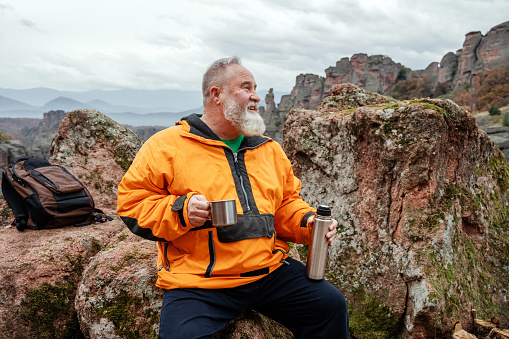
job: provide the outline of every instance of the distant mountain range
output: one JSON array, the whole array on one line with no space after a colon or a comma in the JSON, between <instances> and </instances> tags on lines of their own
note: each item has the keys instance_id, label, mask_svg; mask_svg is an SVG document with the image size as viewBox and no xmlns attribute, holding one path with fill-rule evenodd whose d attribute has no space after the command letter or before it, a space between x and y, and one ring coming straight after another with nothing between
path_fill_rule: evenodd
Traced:
<instances>
[{"instance_id":1,"label":"distant mountain range","mask_svg":"<svg viewBox=\"0 0 509 339\"><path fill-rule=\"evenodd\" d=\"M155 90L140 90L132 89L110 90L96 90L80 92L72 91L61 91L45 88L37 88L22 90L0 88L0 117L25 118L37 118L42 119L43 113L53 110L71 111L76 109L85 108L95 109L121 123L133 126L171 126L182 117L191 113L203 113L201 91ZM259 91L262 107L264 104L264 99L268 91ZM275 97L279 99L284 93L275 93Z\"/></svg>"}]
</instances>

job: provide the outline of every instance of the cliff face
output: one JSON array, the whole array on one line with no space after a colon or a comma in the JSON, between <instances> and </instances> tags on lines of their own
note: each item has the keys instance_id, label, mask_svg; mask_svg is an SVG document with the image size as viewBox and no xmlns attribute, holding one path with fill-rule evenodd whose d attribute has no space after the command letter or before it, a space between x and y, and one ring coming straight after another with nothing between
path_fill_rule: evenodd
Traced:
<instances>
[{"instance_id":1,"label":"cliff face","mask_svg":"<svg viewBox=\"0 0 509 339\"><path fill-rule=\"evenodd\" d=\"M484 36L479 32L471 32L467 34L462 49L458 50L456 54L458 65L456 76L453 83L455 89L466 84L471 84L473 78L478 71L504 67L509 65L509 21L494 27Z\"/></svg>"},{"instance_id":2,"label":"cliff face","mask_svg":"<svg viewBox=\"0 0 509 339\"><path fill-rule=\"evenodd\" d=\"M377 55L355 54L350 58L344 57L333 66L325 69L325 77L312 74L302 74L297 76L296 83L291 93L282 97L278 109L284 111L294 108L315 109L328 94L333 85L344 83L352 83L371 92L388 95L398 81L419 78L428 78L433 93L438 84L443 84L452 91L466 84L472 84L472 80L476 73L480 71L509 66L509 21L494 27L484 36L479 32L472 32L467 34L462 48L455 53L450 52L445 55L440 62L433 62L425 70L412 70L394 61L387 56Z\"/></svg>"},{"instance_id":3,"label":"cliff face","mask_svg":"<svg viewBox=\"0 0 509 339\"><path fill-rule=\"evenodd\" d=\"M330 251L329 279L345 294L349 303L351 331L356 338L448 338L454 321L459 320L465 329L473 329L471 307L482 310L481 318L499 315L505 328L509 323L509 303L507 299L509 280L509 206L507 198L509 191L509 169L504 156L484 132L478 129L474 117L449 100L429 99L398 101L348 85L337 86L317 111L294 109L287 116L283 146L293 165L295 173L302 181L301 196L313 205L330 204L339 223L338 240Z\"/></svg>"},{"instance_id":4,"label":"cliff face","mask_svg":"<svg viewBox=\"0 0 509 339\"><path fill-rule=\"evenodd\" d=\"M344 83L353 83L371 92L382 93L386 93L393 87L397 80L399 74L403 67L400 63L395 63L390 57L379 55L369 56L365 54L354 54L351 59L343 58L337 62L335 67L330 67L325 70L326 76L324 83L324 93L326 97L329 93L333 85Z\"/></svg>"}]
</instances>

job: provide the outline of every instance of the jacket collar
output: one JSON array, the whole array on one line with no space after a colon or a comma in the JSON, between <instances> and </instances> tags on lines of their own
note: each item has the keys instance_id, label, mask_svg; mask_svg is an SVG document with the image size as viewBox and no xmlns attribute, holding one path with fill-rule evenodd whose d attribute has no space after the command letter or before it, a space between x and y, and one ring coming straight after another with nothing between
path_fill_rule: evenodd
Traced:
<instances>
[{"instance_id":1,"label":"jacket collar","mask_svg":"<svg viewBox=\"0 0 509 339\"><path fill-rule=\"evenodd\" d=\"M221 140L201 119L202 115L194 113L181 119L182 121L186 121L189 125L190 129L189 133L196 135L203 138L208 139L219 141ZM246 148L253 148L257 147L266 142L272 140L271 138L264 136L259 135L255 136L246 136L243 141L240 147L241 149ZM178 121L177 125L181 124Z\"/></svg>"}]
</instances>

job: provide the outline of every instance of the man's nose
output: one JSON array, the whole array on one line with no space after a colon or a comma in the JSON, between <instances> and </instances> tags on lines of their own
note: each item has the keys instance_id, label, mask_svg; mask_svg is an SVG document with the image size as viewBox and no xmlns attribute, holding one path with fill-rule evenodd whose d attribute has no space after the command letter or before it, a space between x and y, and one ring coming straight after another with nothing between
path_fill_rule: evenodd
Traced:
<instances>
[{"instance_id":1,"label":"man's nose","mask_svg":"<svg viewBox=\"0 0 509 339\"><path fill-rule=\"evenodd\" d=\"M253 101L258 102L256 103L260 102L260 98L257 93L256 91L253 91L250 97L250 100Z\"/></svg>"}]
</instances>

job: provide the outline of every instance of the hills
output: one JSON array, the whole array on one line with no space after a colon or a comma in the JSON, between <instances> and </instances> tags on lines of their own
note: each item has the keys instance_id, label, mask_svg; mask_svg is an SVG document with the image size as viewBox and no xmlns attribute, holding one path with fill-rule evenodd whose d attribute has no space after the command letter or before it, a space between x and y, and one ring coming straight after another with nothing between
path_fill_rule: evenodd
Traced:
<instances>
[{"instance_id":1,"label":"hills","mask_svg":"<svg viewBox=\"0 0 509 339\"><path fill-rule=\"evenodd\" d=\"M137 126L147 125L156 126L171 126L183 116L188 114L189 111L200 113L203 109L196 103L195 109L181 111L176 109L172 112L172 107L168 106L154 107L143 107L124 105L116 105L100 99L95 99L85 102L61 95L62 92L44 88L39 89L23 90L10 90L0 89L0 93L7 93L14 97L26 100L25 102L2 95L0 95L0 117L21 118L36 118L41 119L45 112L60 110L67 111L83 108L88 108L95 109L102 112L122 124ZM26 101L32 102L38 102L43 98L50 97L56 96L40 106L29 104ZM98 97L104 97L107 95L101 95L101 91L95 91ZM191 102L198 102L196 99ZM136 102L134 99L130 102Z\"/></svg>"},{"instance_id":2,"label":"hills","mask_svg":"<svg viewBox=\"0 0 509 339\"><path fill-rule=\"evenodd\" d=\"M59 110L70 111L82 108L96 109L120 123L133 126L171 126L182 117L191 113L203 113L201 91L153 90L123 89L119 90L95 90L82 92L62 91L46 88L37 88L22 90L0 88L0 117L23 118L36 118L41 119L46 112ZM258 92L262 100L268 92L263 90ZM276 98L280 98L284 93L274 92Z\"/></svg>"}]
</instances>

